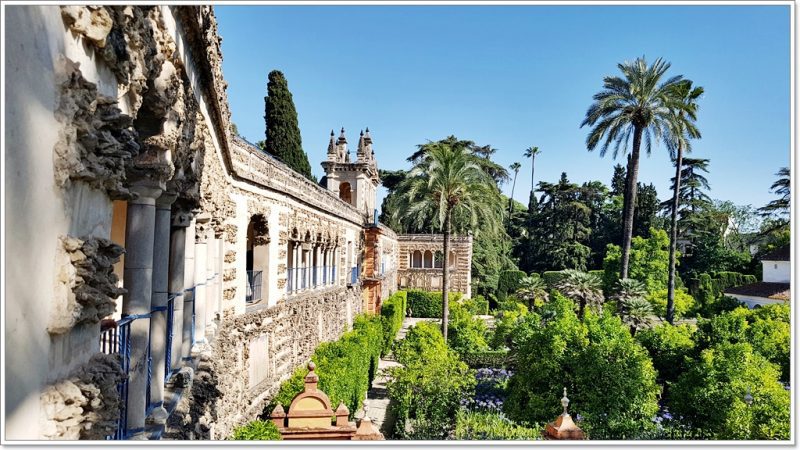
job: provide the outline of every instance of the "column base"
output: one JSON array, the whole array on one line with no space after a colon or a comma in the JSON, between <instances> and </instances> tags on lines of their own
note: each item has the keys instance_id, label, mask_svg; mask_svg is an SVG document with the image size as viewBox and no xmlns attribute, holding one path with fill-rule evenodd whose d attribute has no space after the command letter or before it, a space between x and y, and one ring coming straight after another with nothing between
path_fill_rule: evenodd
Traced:
<instances>
[{"instance_id":1,"label":"column base","mask_svg":"<svg viewBox=\"0 0 800 450\"><path fill-rule=\"evenodd\" d=\"M167 411L162 405L153 409L150 414L148 418L152 420L153 423L161 425L166 423L167 419L168 419L169 415Z\"/></svg>"},{"instance_id":2,"label":"column base","mask_svg":"<svg viewBox=\"0 0 800 450\"><path fill-rule=\"evenodd\" d=\"M127 440L140 441L148 440L148 438L146 434L142 431L137 433L130 436Z\"/></svg>"}]
</instances>

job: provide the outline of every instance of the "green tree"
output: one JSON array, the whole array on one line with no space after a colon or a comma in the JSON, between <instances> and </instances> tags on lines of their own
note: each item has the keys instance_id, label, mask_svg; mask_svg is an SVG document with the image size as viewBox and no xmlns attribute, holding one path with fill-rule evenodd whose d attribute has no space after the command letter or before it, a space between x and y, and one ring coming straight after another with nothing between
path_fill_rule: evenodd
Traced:
<instances>
[{"instance_id":1,"label":"green tree","mask_svg":"<svg viewBox=\"0 0 800 450\"><path fill-rule=\"evenodd\" d=\"M631 253L629 276L644 283L650 293L654 292L660 289L666 289L668 274L669 240L666 231L652 228L649 238L634 237ZM606 290L611 292L617 281L622 257L620 247L609 243L604 261L604 279Z\"/></svg>"},{"instance_id":2,"label":"green tree","mask_svg":"<svg viewBox=\"0 0 800 450\"><path fill-rule=\"evenodd\" d=\"M556 283L556 287L562 294L576 302L578 306L578 316L583 319L586 305L598 311L602 311L602 305L604 301L601 278L596 275L571 269L563 270L564 277Z\"/></svg>"},{"instance_id":3,"label":"green tree","mask_svg":"<svg viewBox=\"0 0 800 450\"><path fill-rule=\"evenodd\" d=\"M613 157L617 156L621 149L626 152L629 139L633 138L628 163L624 205L622 256L619 279L628 278L630 252L633 236L634 208L636 204L637 183L641 145L644 144L645 151L649 155L651 151L651 143L665 139L668 143L671 130L671 123L675 118L674 112L684 108L675 95L675 86L682 81L682 76L674 76L662 82L662 78L671 65L659 57L650 67L644 58L638 58L634 61L617 64L624 77L610 76L604 77L604 89L593 96L594 102L587 111L581 126L593 126L586 140L587 148L591 151L600 146L600 154L602 157L613 143Z\"/></svg>"},{"instance_id":4,"label":"green tree","mask_svg":"<svg viewBox=\"0 0 800 450\"><path fill-rule=\"evenodd\" d=\"M790 396L778 380L778 369L746 343L722 343L702 352L699 358L677 381L671 390L671 410L682 418L689 426L709 432L717 439L790 439ZM749 406L745 400L749 392L753 403Z\"/></svg>"},{"instance_id":5,"label":"green tree","mask_svg":"<svg viewBox=\"0 0 800 450\"><path fill-rule=\"evenodd\" d=\"M786 216L790 213L790 198L791 194L790 179L790 169L787 167L783 167L775 174L778 178L772 185L770 190L781 197L770 202L759 210L766 217L772 218L772 227L769 227L764 234L772 233L770 232L789 227L789 221Z\"/></svg>"},{"instance_id":6,"label":"green tree","mask_svg":"<svg viewBox=\"0 0 800 450\"><path fill-rule=\"evenodd\" d=\"M583 418L581 425L588 431L590 439L630 438L652 424L650 420L658 409L657 397L661 389L655 382L656 374L645 349L636 342L620 319L607 313L600 317L589 311L583 321L579 320L570 301L556 292L539 314L531 313L524 317L513 332L514 345L512 351L517 360L517 370L509 381L508 396L503 408L510 418L524 424L532 424L549 421L560 412L559 400L566 386L571 401L570 410L575 418L579 413Z\"/></svg>"},{"instance_id":7,"label":"green tree","mask_svg":"<svg viewBox=\"0 0 800 450\"><path fill-rule=\"evenodd\" d=\"M453 146L447 143L430 144L425 154L419 158L406 179L402 181L398 187L398 205L394 212L403 221L412 226L420 226L429 221L431 225L441 230L444 236L443 254L449 254L450 236L453 231L465 231L476 228L479 222L489 229L498 227L498 220L502 215L502 205L497 187L488 177L477 160L483 159L475 156L467 147ZM450 281L449 264L443 264L443 284L442 289L443 309L442 332L447 342L447 331Z\"/></svg>"},{"instance_id":8,"label":"green tree","mask_svg":"<svg viewBox=\"0 0 800 450\"><path fill-rule=\"evenodd\" d=\"M283 162L296 171L312 181L316 181L311 172L311 168L306 154L302 148L301 136L298 124L297 114L287 81L282 72L275 70L268 74L267 94L265 102L266 139L263 149Z\"/></svg>"},{"instance_id":9,"label":"green tree","mask_svg":"<svg viewBox=\"0 0 800 450\"><path fill-rule=\"evenodd\" d=\"M617 164L614 166L614 170L611 183L611 195L617 195L622 196L625 190L626 170L621 164Z\"/></svg>"},{"instance_id":10,"label":"green tree","mask_svg":"<svg viewBox=\"0 0 800 450\"><path fill-rule=\"evenodd\" d=\"M660 380L668 385L675 381L680 375L686 371L694 356L696 346L695 339L696 327L686 324L674 326L667 323L664 323L655 327L643 330L636 335L636 339L646 348L650 355Z\"/></svg>"}]
</instances>

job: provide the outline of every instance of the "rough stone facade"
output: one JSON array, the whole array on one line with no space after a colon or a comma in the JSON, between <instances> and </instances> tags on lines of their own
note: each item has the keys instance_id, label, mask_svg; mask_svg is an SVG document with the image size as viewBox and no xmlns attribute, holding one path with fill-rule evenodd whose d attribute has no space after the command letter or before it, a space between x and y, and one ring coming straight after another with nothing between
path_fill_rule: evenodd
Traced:
<instances>
[{"instance_id":1,"label":"rough stone facade","mask_svg":"<svg viewBox=\"0 0 800 450\"><path fill-rule=\"evenodd\" d=\"M183 413L174 415L170 422L170 437L187 440L191 432L196 439L209 439L212 427L217 438L228 437L235 427L247 423L260 415L283 380L287 379L297 368L306 365L316 346L322 342L334 340L351 327L354 316L361 312L360 289L339 287L317 293L308 293L274 307L259 309L223 322L209 351L201 355L190 395L183 406ZM263 365L266 369L266 377L253 386L248 377L250 365ZM251 357L249 344L260 339L265 345L266 360Z\"/></svg>"},{"instance_id":2,"label":"rough stone facade","mask_svg":"<svg viewBox=\"0 0 800 450\"><path fill-rule=\"evenodd\" d=\"M398 261L398 282L401 289L441 290L442 286L443 242L443 235L398 235L397 240L399 248ZM447 259L450 263L450 291L463 293L467 298L471 297L472 236L450 236L450 254Z\"/></svg>"}]
</instances>

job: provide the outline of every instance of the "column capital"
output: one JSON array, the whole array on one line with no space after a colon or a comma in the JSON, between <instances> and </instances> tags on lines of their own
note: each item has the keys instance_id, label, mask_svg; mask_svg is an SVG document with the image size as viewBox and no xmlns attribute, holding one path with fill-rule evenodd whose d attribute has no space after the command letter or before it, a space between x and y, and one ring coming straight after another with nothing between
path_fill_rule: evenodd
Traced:
<instances>
[{"instance_id":1,"label":"column capital","mask_svg":"<svg viewBox=\"0 0 800 450\"><path fill-rule=\"evenodd\" d=\"M192 212L179 209L175 208L172 212L172 227L185 228L190 227L193 216Z\"/></svg>"},{"instance_id":2,"label":"column capital","mask_svg":"<svg viewBox=\"0 0 800 450\"><path fill-rule=\"evenodd\" d=\"M171 205L174 203L178 196L177 192L165 190L161 194L156 200L156 204L158 208L165 209L170 209Z\"/></svg>"},{"instance_id":3,"label":"column capital","mask_svg":"<svg viewBox=\"0 0 800 450\"><path fill-rule=\"evenodd\" d=\"M129 190L135 194L135 198L129 201L131 204L142 204L155 205L156 199L160 197L165 187L164 183L159 182L151 179L144 178L130 183Z\"/></svg>"}]
</instances>

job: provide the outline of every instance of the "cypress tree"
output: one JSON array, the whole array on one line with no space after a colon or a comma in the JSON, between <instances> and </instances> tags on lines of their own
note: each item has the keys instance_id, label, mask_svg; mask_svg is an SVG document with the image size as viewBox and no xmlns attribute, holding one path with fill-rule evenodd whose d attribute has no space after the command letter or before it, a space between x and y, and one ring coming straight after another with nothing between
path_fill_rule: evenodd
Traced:
<instances>
[{"instance_id":1,"label":"cypress tree","mask_svg":"<svg viewBox=\"0 0 800 450\"><path fill-rule=\"evenodd\" d=\"M297 113L293 102L292 95L288 88L288 83L281 71L275 70L268 74L267 95L265 101L266 142L265 140L264 150L277 158L299 173L311 180L316 182L311 172L311 168L306 154L302 148L301 136L298 124Z\"/></svg>"}]
</instances>

